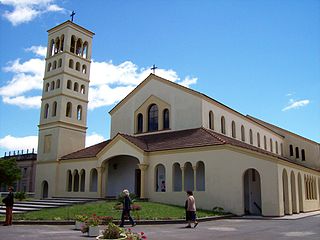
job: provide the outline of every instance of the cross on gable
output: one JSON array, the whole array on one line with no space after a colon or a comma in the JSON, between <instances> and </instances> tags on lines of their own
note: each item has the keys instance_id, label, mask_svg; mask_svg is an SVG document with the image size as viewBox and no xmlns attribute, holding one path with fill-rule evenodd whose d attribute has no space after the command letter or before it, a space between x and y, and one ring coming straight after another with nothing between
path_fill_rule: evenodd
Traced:
<instances>
[{"instance_id":1,"label":"cross on gable","mask_svg":"<svg viewBox=\"0 0 320 240\"><path fill-rule=\"evenodd\" d=\"M157 68L155 64L154 63L151 69L152 71L153 69L153 74L155 74L155 71L158 67Z\"/></svg>"},{"instance_id":2,"label":"cross on gable","mask_svg":"<svg viewBox=\"0 0 320 240\"><path fill-rule=\"evenodd\" d=\"M73 22L75 13L73 10L70 16L71 17L71 21Z\"/></svg>"}]
</instances>

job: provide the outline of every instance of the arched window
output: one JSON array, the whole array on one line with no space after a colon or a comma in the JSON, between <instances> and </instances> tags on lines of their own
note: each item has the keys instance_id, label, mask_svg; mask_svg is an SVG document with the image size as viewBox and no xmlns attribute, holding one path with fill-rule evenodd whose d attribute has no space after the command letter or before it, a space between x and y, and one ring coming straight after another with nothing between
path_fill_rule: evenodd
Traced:
<instances>
[{"instance_id":1,"label":"arched window","mask_svg":"<svg viewBox=\"0 0 320 240\"><path fill-rule=\"evenodd\" d=\"M82 72L84 75L85 73L86 75L87 69L86 65L82 65Z\"/></svg>"},{"instance_id":2,"label":"arched window","mask_svg":"<svg viewBox=\"0 0 320 240\"><path fill-rule=\"evenodd\" d=\"M45 119L48 118L49 114L49 104L47 104L49 103L45 104L44 109L44 117Z\"/></svg>"},{"instance_id":3,"label":"arched window","mask_svg":"<svg viewBox=\"0 0 320 240\"><path fill-rule=\"evenodd\" d=\"M290 143L289 149L290 153L290 156L293 156L293 147Z\"/></svg>"},{"instance_id":4,"label":"arched window","mask_svg":"<svg viewBox=\"0 0 320 240\"><path fill-rule=\"evenodd\" d=\"M59 52L60 44L60 40L58 36L55 41L55 45L54 52L55 54Z\"/></svg>"},{"instance_id":5,"label":"arched window","mask_svg":"<svg viewBox=\"0 0 320 240\"><path fill-rule=\"evenodd\" d=\"M236 138L236 126L234 121L232 121L232 127L231 125L232 133L232 137L235 138Z\"/></svg>"},{"instance_id":6,"label":"arched window","mask_svg":"<svg viewBox=\"0 0 320 240\"><path fill-rule=\"evenodd\" d=\"M257 133L257 146L260 147L261 146L260 141L260 135L261 134Z\"/></svg>"},{"instance_id":7,"label":"arched window","mask_svg":"<svg viewBox=\"0 0 320 240\"><path fill-rule=\"evenodd\" d=\"M86 176L85 171L83 168L80 172L80 192L84 192L85 190L85 174Z\"/></svg>"},{"instance_id":8,"label":"arched window","mask_svg":"<svg viewBox=\"0 0 320 240\"><path fill-rule=\"evenodd\" d=\"M56 88L60 88L60 79L57 79L56 86Z\"/></svg>"},{"instance_id":9,"label":"arched window","mask_svg":"<svg viewBox=\"0 0 320 240\"><path fill-rule=\"evenodd\" d=\"M71 170L68 170L67 173L67 191L70 192L72 191L72 175Z\"/></svg>"},{"instance_id":10,"label":"arched window","mask_svg":"<svg viewBox=\"0 0 320 240\"><path fill-rule=\"evenodd\" d=\"M75 53L75 36L72 36L71 38L70 51L71 53Z\"/></svg>"},{"instance_id":11,"label":"arched window","mask_svg":"<svg viewBox=\"0 0 320 240\"><path fill-rule=\"evenodd\" d=\"M283 154L283 143L281 143L280 146L280 153L282 157Z\"/></svg>"},{"instance_id":12,"label":"arched window","mask_svg":"<svg viewBox=\"0 0 320 240\"><path fill-rule=\"evenodd\" d=\"M70 59L69 62L69 68L73 68L72 69L74 68L74 63L72 59Z\"/></svg>"},{"instance_id":13,"label":"arched window","mask_svg":"<svg viewBox=\"0 0 320 240\"><path fill-rule=\"evenodd\" d=\"M301 151L302 161L305 161L305 150L303 148ZM319 187L320 187L320 186L319 185Z\"/></svg>"},{"instance_id":14,"label":"arched window","mask_svg":"<svg viewBox=\"0 0 320 240\"><path fill-rule=\"evenodd\" d=\"M60 58L58 62L58 68L62 67L62 59Z\"/></svg>"},{"instance_id":15,"label":"arched window","mask_svg":"<svg viewBox=\"0 0 320 240\"><path fill-rule=\"evenodd\" d=\"M148 131L157 131L158 129L158 108L156 104L152 104L149 108L148 115Z\"/></svg>"},{"instance_id":16,"label":"arched window","mask_svg":"<svg viewBox=\"0 0 320 240\"><path fill-rule=\"evenodd\" d=\"M53 67L52 68L53 70L56 69L57 65L57 62L55 60L53 63Z\"/></svg>"},{"instance_id":17,"label":"arched window","mask_svg":"<svg viewBox=\"0 0 320 240\"><path fill-rule=\"evenodd\" d=\"M79 90L79 85L76 81L74 84L74 91L78 92Z\"/></svg>"},{"instance_id":18,"label":"arched window","mask_svg":"<svg viewBox=\"0 0 320 240\"><path fill-rule=\"evenodd\" d=\"M267 150L267 140L265 135L264 138L264 149Z\"/></svg>"},{"instance_id":19,"label":"arched window","mask_svg":"<svg viewBox=\"0 0 320 240\"><path fill-rule=\"evenodd\" d=\"M76 70L79 71L80 71L80 63L78 61L76 64Z\"/></svg>"},{"instance_id":20,"label":"arched window","mask_svg":"<svg viewBox=\"0 0 320 240\"><path fill-rule=\"evenodd\" d=\"M54 44L55 46L53 38L50 43L49 56L53 56L54 52Z\"/></svg>"},{"instance_id":21,"label":"arched window","mask_svg":"<svg viewBox=\"0 0 320 240\"><path fill-rule=\"evenodd\" d=\"M209 129L215 130L214 129L214 116L213 111L210 111L209 114Z\"/></svg>"},{"instance_id":22,"label":"arched window","mask_svg":"<svg viewBox=\"0 0 320 240\"><path fill-rule=\"evenodd\" d=\"M64 49L64 35L62 35L61 38L61 44L60 51L63 51Z\"/></svg>"},{"instance_id":23,"label":"arched window","mask_svg":"<svg viewBox=\"0 0 320 240\"><path fill-rule=\"evenodd\" d=\"M137 133L142 133L143 131L143 116L140 112L137 117Z\"/></svg>"},{"instance_id":24,"label":"arched window","mask_svg":"<svg viewBox=\"0 0 320 240\"><path fill-rule=\"evenodd\" d=\"M75 170L73 175L74 179L73 184L74 184L73 186L73 190L74 192L78 192L79 190L79 174L77 170Z\"/></svg>"},{"instance_id":25,"label":"arched window","mask_svg":"<svg viewBox=\"0 0 320 240\"><path fill-rule=\"evenodd\" d=\"M196 190L199 191L205 191L205 166L203 162L202 161L198 161L200 162L197 162L196 167Z\"/></svg>"},{"instance_id":26,"label":"arched window","mask_svg":"<svg viewBox=\"0 0 320 240\"><path fill-rule=\"evenodd\" d=\"M52 70L52 65L53 64L49 63L47 69L48 72Z\"/></svg>"},{"instance_id":27,"label":"arched window","mask_svg":"<svg viewBox=\"0 0 320 240\"><path fill-rule=\"evenodd\" d=\"M88 44L88 42L84 42L83 46L82 55L83 58L87 58Z\"/></svg>"},{"instance_id":28,"label":"arched window","mask_svg":"<svg viewBox=\"0 0 320 240\"><path fill-rule=\"evenodd\" d=\"M270 151L273 152L273 142L271 137L270 140Z\"/></svg>"},{"instance_id":29,"label":"arched window","mask_svg":"<svg viewBox=\"0 0 320 240\"><path fill-rule=\"evenodd\" d=\"M252 146L253 142L253 136L252 129L250 129L249 132L250 143Z\"/></svg>"},{"instance_id":30,"label":"arched window","mask_svg":"<svg viewBox=\"0 0 320 240\"><path fill-rule=\"evenodd\" d=\"M57 103L58 102L54 101L52 107L52 117L56 116L57 110Z\"/></svg>"},{"instance_id":31,"label":"arched window","mask_svg":"<svg viewBox=\"0 0 320 240\"><path fill-rule=\"evenodd\" d=\"M174 163L172 168L173 168L172 172L172 176L173 182L172 180L173 187L173 191L182 191L182 171L179 163Z\"/></svg>"},{"instance_id":32,"label":"arched window","mask_svg":"<svg viewBox=\"0 0 320 240\"><path fill-rule=\"evenodd\" d=\"M93 168L90 173L90 192L97 192L97 187L98 177L97 170L94 168Z\"/></svg>"},{"instance_id":33,"label":"arched window","mask_svg":"<svg viewBox=\"0 0 320 240\"><path fill-rule=\"evenodd\" d=\"M192 166L190 162L187 162L184 167L184 190L187 191L189 190L192 191L194 190L194 172Z\"/></svg>"},{"instance_id":34,"label":"arched window","mask_svg":"<svg viewBox=\"0 0 320 240\"><path fill-rule=\"evenodd\" d=\"M83 106L79 105L77 107L77 120L82 120L82 107Z\"/></svg>"},{"instance_id":35,"label":"arched window","mask_svg":"<svg viewBox=\"0 0 320 240\"><path fill-rule=\"evenodd\" d=\"M46 83L45 90L45 92L48 92L50 84L48 83Z\"/></svg>"},{"instance_id":36,"label":"arched window","mask_svg":"<svg viewBox=\"0 0 320 240\"><path fill-rule=\"evenodd\" d=\"M81 94L85 94L85 86L83 85L81 85L80 92Z\"/></svg>"},{"instance_id":37,"label":"arched window","mask_svg":"<svg viewBox=\"0 0 320 240\"><path fill-rule=\"evenodd\" d=\"M82 52L82 41L80 38L77 40L76 49L76 55L81 56Z\"/></svg>"},{"instance_id":38,"label":"arched window","mask_svg":"<svg viewBox=\"0 0 320 240\"><path fill-rule=\"evenodd\" d=\"M70 89L71 91L72 82L73 81L69 80L67 82L67 89Z\"/></svg>"},{"instance_id":39,"label":"arched window","mask_svg":"<svg viewBox=\"0 0 320 240\"><path fill-rule=\"evenodd\" d=\"M155 191L158 192L166 192L166 174L164 165L160 164L158 164L155 168Z\"/></svg>"},{"instance_id":40,"label":"arched window","mask_svg":"<svg viewBox=\"0 0 320 240\"><path fill-rule=\"evenodd\" d=\"M226 134L225 121L225 119L223 115L221 118L221 133Z\"/></svg>"},{"instance_id":41,"label":"arched window","mask_svg":"<svg viewBox=\"0 0 320 240\"><path fill-rule=\"evenodd\" d=\"M163 129L168 129L170 128L169 119L169 111L168 109L164 109L163 114Z\"/></svg>"},{"instance_id":42,"label":"arched window","mask_svg":"<svg viewBox=\"0 0 320 240\"><path fill-rule=\"evenodd\" d=\"M245 129L243 125L241 125L241 140L244 141L245 141Z\"/></svg>"},{"instance_id":43,"label":"arched window","mask_svg":"<svg viewBox=\"0 0 320 240\"><path fill-rule=\"evenodd\" d=\"M297 146L295 149L296 154L296 158L299 158L299 148Z\"/></svg>"},{"instance_id":44,"label":"arched window","mask_svg":"<svg viewBox=\"0 0 320 240\"><path fill-rule=\"evenodd\" d=\"M275 142L276 154L280 153L279 152L278 147L278 142L277 141Z\"/></svg>"},{"instance_id":45,"label":"arched window","mask_svg":"<svg viewBox=\"0 0 320 240\"><path fill-rule=\"evenodd\" d=\"M51 83L50 90L54 90L55 88L55 82L53 80Z\"/></svg>"},{"instance_id":46,"label":"arched window","mask_svg":"<svg viewBox=\"0 0 320 240\"><path fill-rule=\"evenodd\" d=\"M72 103L70 102L68 102L66 106L66 117L67 117L71 118L72 116Z\"/></svg>"}]
</instances>

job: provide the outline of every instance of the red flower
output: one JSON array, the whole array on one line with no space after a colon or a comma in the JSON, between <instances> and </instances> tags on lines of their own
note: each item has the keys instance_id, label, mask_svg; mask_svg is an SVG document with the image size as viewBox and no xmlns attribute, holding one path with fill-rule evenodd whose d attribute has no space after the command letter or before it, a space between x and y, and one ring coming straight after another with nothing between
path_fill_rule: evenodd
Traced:
<instances>
[{"instance_id":1,"label":"red flower","mask_svg":"<svg viewBox=\"0 0 320 240\"><path fill-rule=\"evenodd\" d=\"M144 232L139 233L142 235L144 235Z\"/></svg>"},{"instance_id":2,"label":"red flower","mask_svg":"<svg viewBox=\"0 0 320 240\"><path fill-rule=\"evenodd\" d=\"M145 236L140 237L143 239L147 239L147 237Z\"/></svg>"}]
</instances>

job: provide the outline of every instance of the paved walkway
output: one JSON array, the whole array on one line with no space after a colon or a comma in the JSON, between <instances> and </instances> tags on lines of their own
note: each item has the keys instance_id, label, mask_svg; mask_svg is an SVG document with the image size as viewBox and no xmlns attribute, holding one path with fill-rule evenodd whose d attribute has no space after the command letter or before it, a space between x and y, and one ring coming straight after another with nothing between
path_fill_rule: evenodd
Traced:
<instances>
[{"instance_id":1,"label":"paved walkway","mask_svg":"<svg viewBox=\"0 0 320 240\"><path fill-rule=\"evenodd\" d=\"M280 239L284 240L288 239L315 240L320 240L320 215L315 215L300 219L292 220L285 219L281 220L277 219L225 219L200 223L197 228L187 229L184 228L185 224L146 225L135 226L133 230L138 232L143 231L149 240L161 240L165 239L180 240L211 239L228 240L232 239L241 240L261 240ZM67 225L17 225L8 227L0 226L0 239L11 240L22 239L26 240L45 239L53 240L72 239L95 239L87 237L79 231L72 230L73 226ZM101 225L101 230L104 228Z\"/></svg>"}]
</instances>

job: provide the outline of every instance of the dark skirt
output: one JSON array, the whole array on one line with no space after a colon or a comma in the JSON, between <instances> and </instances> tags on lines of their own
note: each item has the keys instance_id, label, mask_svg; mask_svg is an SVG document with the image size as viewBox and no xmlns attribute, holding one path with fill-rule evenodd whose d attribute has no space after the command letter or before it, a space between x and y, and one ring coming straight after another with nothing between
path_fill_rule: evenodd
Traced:
<instances>
[{"instance_id":1,"label":"dark skirt","mask_svg":"<svg viewBox=\"0 0 320 240\"><path fill-rule=\"evenodd\" d=\"M186 221L195 221L196 219L196 212L194 211L186 211Z\"/></svg>"}]
</instances>

